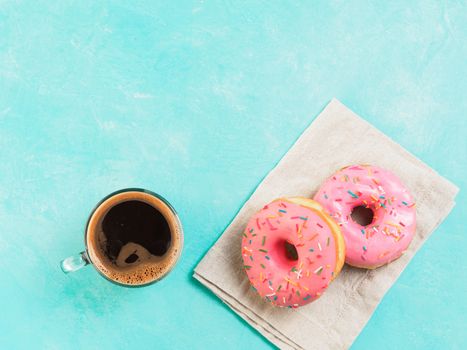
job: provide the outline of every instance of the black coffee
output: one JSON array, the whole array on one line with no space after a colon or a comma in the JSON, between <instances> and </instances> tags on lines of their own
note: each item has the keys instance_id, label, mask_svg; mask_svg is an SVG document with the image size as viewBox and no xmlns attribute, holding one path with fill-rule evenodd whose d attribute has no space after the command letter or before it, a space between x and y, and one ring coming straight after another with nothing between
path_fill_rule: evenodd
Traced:
<instances>
[{"instance_id":1,"label":"black coffee","mask_svg":"<svg viewBox=\"0 0 467 350\"><path fill-rule=\"evenodd\" d=\"M157 256L163 256L169 249L171 242L171 234L169 224L163 215L154 207L144 202L137 200L130 200L118 204L111 208L105 216L102 222L102 230L106 239L104 252L111 261L115 261L119 255L122 248L127 244L131 242L139 245L143 247L151 254ZM124 261L128 264L136 263L139 258L137 250L128 255Z\"/></svg>"}]
</instances>

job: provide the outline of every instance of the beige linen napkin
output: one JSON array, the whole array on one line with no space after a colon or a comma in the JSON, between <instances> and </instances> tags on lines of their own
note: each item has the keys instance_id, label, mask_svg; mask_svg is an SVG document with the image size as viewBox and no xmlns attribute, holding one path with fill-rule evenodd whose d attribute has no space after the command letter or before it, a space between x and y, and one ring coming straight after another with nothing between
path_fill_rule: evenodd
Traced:
<instances>
[{"instance_id":1,"label":"beige linen napkin","mask_svg":"<svg viewBox=\"0 0 467 350\"><path fill-rule=\"evenodd\" d=\"M348 348L365 325L382 298L423 243L448 214L454 205L454 200L458 188L344 106L334 99L304 132L293 146L263 181L242 208L233 221L195 269L194 277L211 290L243 318L274 344L285 349L339 349ZM264 301L251 289L247 278L242 268L241 249L241 234L250 216L271 200L283 196L298 196L312 197L325 179L341 167L356 163L368 163L386 168L398 175L414 196L417 206L417 233L406 253L399 259L386 266L370 271L346 266L319 300L297 309L276 308Z\"/></svg>"}]
</instances>

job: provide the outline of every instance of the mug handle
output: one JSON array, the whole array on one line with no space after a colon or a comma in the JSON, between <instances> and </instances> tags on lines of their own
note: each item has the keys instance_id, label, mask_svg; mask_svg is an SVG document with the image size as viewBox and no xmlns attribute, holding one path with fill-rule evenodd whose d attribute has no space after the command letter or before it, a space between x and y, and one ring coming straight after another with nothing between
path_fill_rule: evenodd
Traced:
<instances>
[{"instance_id":1,"label":"mug handle","mask_svg":"<svg viewBox=\"0 0 467 350\"><path fill-rule=\"evenodd\" d=\"M63 272L66 273L74 272L91 263L88 256L86 252L84 251L77 255L71 256L61 261L60 265Z\"/></svg>"}]
</instances>

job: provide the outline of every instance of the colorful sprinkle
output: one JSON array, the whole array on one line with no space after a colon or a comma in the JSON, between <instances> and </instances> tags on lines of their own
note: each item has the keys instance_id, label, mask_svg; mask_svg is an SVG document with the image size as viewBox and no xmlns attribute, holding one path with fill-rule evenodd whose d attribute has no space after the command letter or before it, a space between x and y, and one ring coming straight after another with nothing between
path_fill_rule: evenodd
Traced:
<instances>
[{"instance_id":1,"label":"colorful sprinkle","mask_svg":"<svg viewBox=\"0 0 467 350\"><path fill-rule=\"evenodd\" d=\"M350 190L346 191L354 198L358 198L358 196Z\"/></svg>"},{"instance_id":2,"label":"colorful sprinkle","mask_svg":"<svg viewBox=\"0 0 467 350\"><path fill-rule=\"evenodd\" d=\"M279 209L279 212L283 213L287 213L287 211L282 209Z\"/></svg>"},{"instance_id":3,"label":"colorful sprinkle","mask_svg":"<svg viewBox=\"0 0 467 350\"><path fill-rule=\"evenodd\" d=\"M261 263L260 265L264 270L266 268L264 264Z\"/></svg>"},{"instance_id":4,"label":"colorful sprinkle","mask_svg":"<svg viewBox=\"0 0 467 350\"><path fill-rule=\"evenodd\" d=\"M401 229L401 226L397 224L393 223L389 221L384 223L391 226L392 226L398 229Z\"/></svg>"},{"instance_id":5,"label":"colorful sprinkle","mask_svg":"<svg viewBox=\"0 0 467 350\"><path fill-rule=\"evenodd\" d=\"M379 258L381 258L387 255L388 253L389 255L389 251L385 251L385 252L379 255Z\"/></svg>"},{"instance_id":6,"label":"colorful sprinkle","mask_svg":"<svg viewBox=\"0 0 467 350\"><path fill-rule=\"evenodd\" d=\"M243 251L244 249L243 254L252 254L252 250L245 246L243 248Z\"/></svg>"},{"instance_id":7,"label":"colorful sprinkle","mask_svg":"<svg viewBox=\"0 0 467 350\"><path fill-rule=\"evenodd\" d=\"M262 246L264 246L266 241L266 236L263 236L262 241Z\"/></svg>"},{"instance_id":8,"label":"colorful sprinkle","mask_svg":"<svg viewBox=\"0 0 467 350\"><path fill-rule=\"evenodd\" d=\"M269 220L271 217L267 217L269 218L266 218L266 221L270 229L270 230L274 231L272 230L277 230L277 228L273 226L272 225Z\"/></svg>"},{"instance_id":9,"label":"colorful sprinkle","mask_svg":"<svg viewBox=\"0 0 467 350\"><path fill-rule=\"evenodd\" d=\"M364 251L367 251L367 247L365 246L362 247Z\"/></svg>"},{"instance_id":10,"label":"colorful sprinkle","mask_svg":"<svg viewBox=\"0 0 467 350\"><path fill-rule=\"evenodd\" d=\"M323 270L323 266L321 266L317 268L314 272L315 274L320 275Z\"/></svg>"},{"instance_id":11,"label":"colorful sprinkle","mask_svg":"<svg viewBox=\"0 0 467 350\"><path fill-rule=\"evenodd\" d=\"M298 285L294 282L289 279L285 278L286 282L291 284L292 285L296 287L298 287Z\"/></svg>"},{"instance_id":12,"label":"colorful sprinkle","mask_svg":"<svg viewBox=\"0 0 467 350\"><path fill-rule=\"evenodd\" d=\"M263 249L259 249L259 251L264 253L268 253L268 250Z\"/></svg>"},{"instance_id":13,"label":"colorful sprinkle","mask_svg":"<svg viewBox=\"0 0 467 350\"><path fill-rule=\"evenodd\" d=\"M313 240L320 235L317 233L315 234L311 237L310 237L309 241Z\"/></svg>"}]
</instances>

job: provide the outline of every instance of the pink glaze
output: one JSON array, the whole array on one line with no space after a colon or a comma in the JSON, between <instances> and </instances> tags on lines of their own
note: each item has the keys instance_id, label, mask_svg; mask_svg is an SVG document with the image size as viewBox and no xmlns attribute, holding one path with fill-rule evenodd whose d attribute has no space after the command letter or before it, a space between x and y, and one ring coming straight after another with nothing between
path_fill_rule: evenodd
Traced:
<instances>
[{"instance_id":1,"label":"pink glaze","mask_svg":"<svg viewBox=\"0 0 467 350\"><path fill-rule=\"evenodd\" d=\"M275 305L279 306L296 307L315 301L327 287L333 277L336 267L337 251L335 238L329 226L320 214L310 208L282 199L278 199L267 205L251 218L243 234L242 247L242 255L246 272L253 287L259 294ZM289 260L286 254L285 245L286 241L294 245L298 254L298 260Z\"/></svg>"},{"instance_id":2,"label":"pink glaze","mask_svg":"<svg viewBox=\"0 0 467 350\"><path fill-rule=\"evenodd\" d=\"M341 227L346 246L346 263L357 267L374 268L388 263L398 258L407 248L414 236L416 224L416 215L415 204L411 196L398 178L388 171L378 167L366 165L353 165L341 169L324 183L319 190L314 199L322 204L327 211ZM362 205L373 210L374 216L373 220L368 226L361 226L350 217L353 208Z\"/></svg>"}]
</instances>

